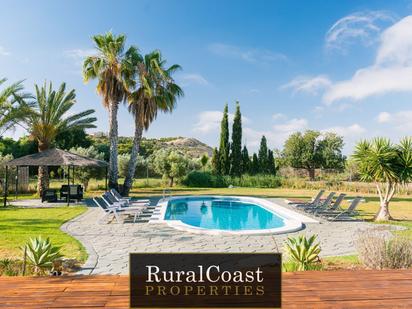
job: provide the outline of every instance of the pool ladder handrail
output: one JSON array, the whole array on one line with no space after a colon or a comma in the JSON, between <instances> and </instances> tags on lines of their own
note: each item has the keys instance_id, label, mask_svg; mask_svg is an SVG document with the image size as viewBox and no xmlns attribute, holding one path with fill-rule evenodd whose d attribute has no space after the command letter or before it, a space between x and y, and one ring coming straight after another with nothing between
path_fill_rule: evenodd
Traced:
<instances>
[{"instance_id":1,"label":"pool ladder handrail","mask_svg":"<svg viewBox=\"0 0 412 309\"><path fill-rule=\"evenodd\" d=\"M164 190L163 188L162 196L162 200L165 200L168 196L169 198L172 197L172 191L170 189L166 188Z\"/></svg>"}]
</instances>

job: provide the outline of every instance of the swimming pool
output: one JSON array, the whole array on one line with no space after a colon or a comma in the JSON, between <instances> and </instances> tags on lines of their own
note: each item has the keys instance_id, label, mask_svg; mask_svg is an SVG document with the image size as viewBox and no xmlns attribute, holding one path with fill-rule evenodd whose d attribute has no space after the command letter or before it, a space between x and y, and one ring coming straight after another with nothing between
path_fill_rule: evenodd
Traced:
<instances>
[{"instance_id":1,"label":"swimming pool","mask_svg":"<svg viewBox=\"0 0 412 309\"><path fill-rule=\"evenodd\" d=\"M200 196L191 196L187 197L174 197L163 203L160 217L160 221L178 229L194 232L201 233L217 234L221 233L240 234L252 234L281 233L299 230L302 228L302 222L293 217L293 212L277 205L267 200L249 197Z\"/></svg>"}]
</instances>

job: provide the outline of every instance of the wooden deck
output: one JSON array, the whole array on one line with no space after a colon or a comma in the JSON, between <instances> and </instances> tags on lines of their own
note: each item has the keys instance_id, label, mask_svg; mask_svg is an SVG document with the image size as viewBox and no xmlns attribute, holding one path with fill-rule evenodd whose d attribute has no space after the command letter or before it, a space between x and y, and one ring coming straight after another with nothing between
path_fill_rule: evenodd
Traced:
<instances>
[{"instance_id":1,"label":"wooden deck","mask_svg":"<svg viewBox=\"0 0 412 309\"><path fill-rule=\"evenodd\" d=\"M394 271L350 271L283 273L283 308L412 308L412 270ZM12 277L0 277L0 308L128 308L128 276L77 276L76 277L44 278Z\"/></svg>"}]
</instances>

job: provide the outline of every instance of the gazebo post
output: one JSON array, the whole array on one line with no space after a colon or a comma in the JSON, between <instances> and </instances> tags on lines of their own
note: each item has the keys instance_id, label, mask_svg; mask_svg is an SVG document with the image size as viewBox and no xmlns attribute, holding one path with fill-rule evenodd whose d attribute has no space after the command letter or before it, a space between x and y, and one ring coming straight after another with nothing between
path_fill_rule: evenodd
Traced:
<instances>
[{"instance_id":1,"label":"gazebo post","mask_svg":"<svg viewBox=\"0 0 412 309\"><path fill-rule=\"evenodd\" d=\"M4 207L8 206L7 205L7 201L8 187L8 167L6 164L5 171L5 176L4 193Z\"/></svg>"},{"instance_id":2,"label":"gazebo post","mask_svg":"<svg viewBox=\"0 0 412 309\"><path fill-rule=\"evenodd\" d=\"M70 167L68 164L67 168L68 166L68 171L67 175L68 185L67 200L67 206L71 205L70 204Z\"/></svg>"},{"instance_id":3,"label":"gazebo post","mask_svg":"<svg viewBox=\"0 0 412 309\"><path fill-rule=\"evenodd\" d=\"M16 174L15 181L16 179L15 188L15 198L17 201L18 191L18 186L19 180L18 182L19 174L19 166L17 166L16 169Z\"/></svg>"},{"instance_id":4,"label":"gazebo post","mask_svg":"<svg viewBox=\"0 0 412 309\"><path fill-rule=\"evenodd\" d=\"M72 169L72 183L74 186L74 182L75 180L74 181L75 173L75 167L73 164Z\"/></svg>"}]
</instances>

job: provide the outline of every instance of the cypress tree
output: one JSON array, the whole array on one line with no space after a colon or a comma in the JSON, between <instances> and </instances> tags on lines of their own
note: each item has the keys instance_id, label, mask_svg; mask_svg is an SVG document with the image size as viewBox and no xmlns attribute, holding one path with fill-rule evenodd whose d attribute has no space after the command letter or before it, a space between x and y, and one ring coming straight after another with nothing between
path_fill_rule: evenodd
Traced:
<instances>
[{"instance_id":1,"label":"cypress tree","mask_svg":"<svg viewBox=\"0 0 412 309\"><path fill-rule=\"evenodd\" d=\"M219 173L223 175L228 175L230 170L230 163L229 156L230 150L229 139L229 135L228 112L228 106L226 103L223 114L223 118L221 122L220 144L219 147Z\"/></svg>"},{"instance_id":2,"label":"cypress tree","mask_svg":"<svg viewBox=\"0 0 412 309\"><path fill-rule=\"evenodd\" d=\"M268 173L268 154L267 141L265 136L262 136L261 140L260 145L258 156L259 164L259 172L264 174Z\"/></svg>"},{"instance_id":3,"label":"cypress tree","mask_svg":"<svg viewBox=\"0 0 412 309\"><path fill-rule=\"evenodd\" d=\"M244 173L250 173L250 160L247 148L245 145L242 150L242 157L241 172Z\"/></svg>"},{"instance_id":4,"label":"cypress tree","mask_svg":"<svg viewBox=\"0 0 412 309\"><path fill-rule=\"evenodd\" d=\"M260 168L258 156L254 153L252 158L251 167L251 174L254 175L259 173Z\"/></svg>"},{"instance_id":5,"label":"cypress tree","mask_svg":"<svg viewBox=\"0 0 412 309\"><path fill-rule=\"evenodd\" d=\"M268 173L272 175L276 175L276 167L274 157L273 151L272 150L268 150L268 165L267 167Z\"/></svg>"},{"instance_id":6,"label":"cypress tree","mask_svg":"<svg viewBox=\"0 0 412 309\"><path fill-rule=\"evenodd\" d=\"M211 165L212 163L212 169L214 174L219 174L221 170L220 165L220 161L218 149L215 147L213 150Z\"/></svg>"},{"instance_id":7,"label":"cypress tree","mask_svg":"<svg viewBox=\"0 0 412 309\"><path fill-rule=\"evenodd\" d=\"M234 120L232 130L232 141L231 145L230 164L231 164L230 171L231 176L240 176L242 172L241 165L242 159L242 155L241 151L242 151L241 145L242 135L242 130L241 115L239 101L236 104L236 111L234 116Z\"/></svg>"}]
</instances>

